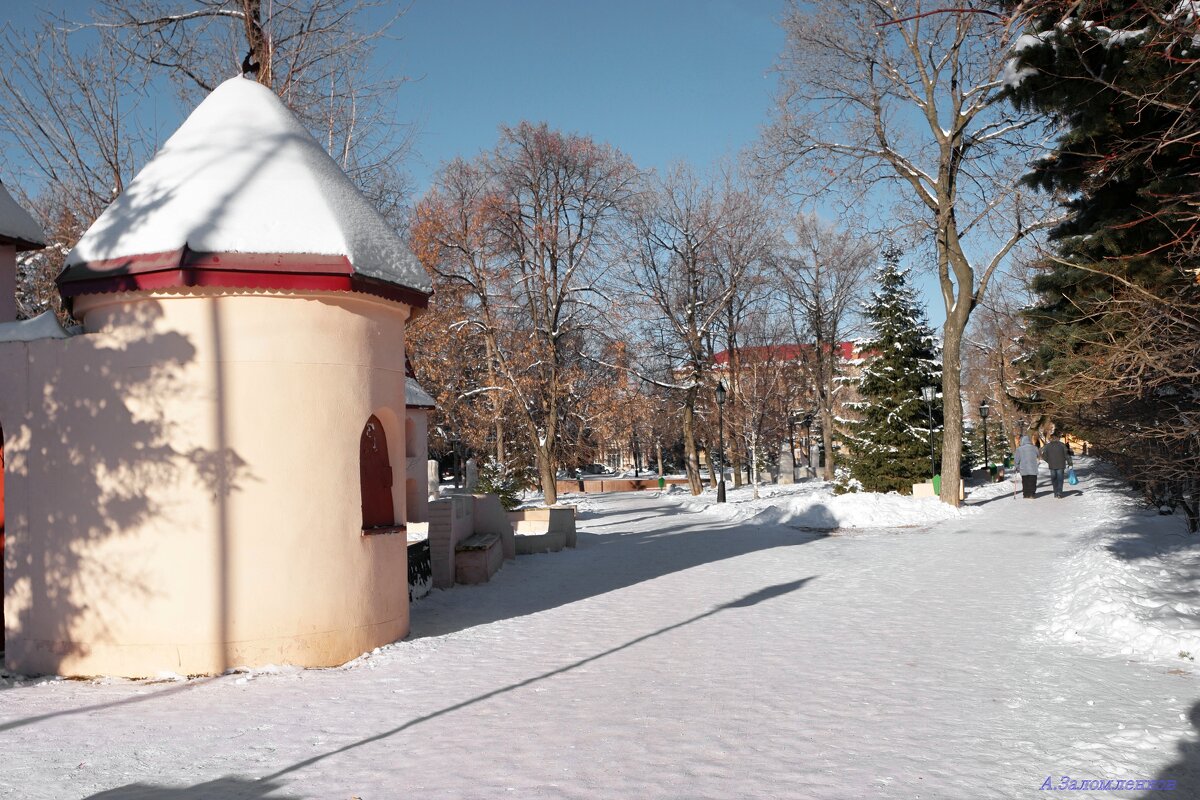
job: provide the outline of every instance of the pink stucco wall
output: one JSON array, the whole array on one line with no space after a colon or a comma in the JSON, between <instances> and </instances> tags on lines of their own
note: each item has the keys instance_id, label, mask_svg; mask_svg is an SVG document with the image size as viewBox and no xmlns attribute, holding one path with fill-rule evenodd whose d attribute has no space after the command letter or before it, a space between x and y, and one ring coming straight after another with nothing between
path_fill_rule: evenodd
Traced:
<instances>
[{"instance_id":1,"label":"pink stucco wall","mask_svg":"<svg viewBox=\"0 0 1200 800\"><path fill-rule=\"evenodd\" d=\"M0 243L0 323L9 322L16 320L16 251L13 245Z\"/></svg>"},{"instance_id":2,"label":"pink stucco wall","mask_svg":"<svg viewBox=\"0 0 1200 800\"><path fill-rule=\"evenodd\" d=\"M0 344L0 418L6 441L7 541L4 582L8 669L28 673L152 675L162 671L201 675L244 664L333 665L406 635L409 627L405 535L362 536L358 452L361 428L372 413L384 423L394 474L404 475L404 328L408 307L362 295L213 294L202 290L187 294L87 296L76 301L87 335L56 341ZM397 521L404 522L405 482L397 478L392 489Z\"/></svg>"},{"instance_id":3,"label":"pink stucco wall","mask_svg":"<svg viewBox=\"0 0 1200 800\"><path fill-rule=\"evenodd\" d=\"M407 409L406 439L407 445L406 489L407 507L407 520L411 522L427 522L429 518L429 483L427 470L428 458L428 410L421 408Z\"/></svg>"}]
</instances>

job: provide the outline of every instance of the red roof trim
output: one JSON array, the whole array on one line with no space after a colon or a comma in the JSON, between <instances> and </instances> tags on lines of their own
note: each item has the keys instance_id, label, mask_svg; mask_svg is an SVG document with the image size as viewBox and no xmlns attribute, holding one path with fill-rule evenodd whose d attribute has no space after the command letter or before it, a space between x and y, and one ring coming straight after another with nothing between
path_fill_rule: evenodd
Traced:
<instances>
[{"instance_id":1,"label":"red roof trim","mask_svg":"<svg viewBox=\"0 0 1200 800\"><path fill-rule=\"evenodd\" d=\"M360 292L421 308L428 307L428 294L386 281L355 273L346 256L295 254L204 253L184 249L73 265L63 271L57 279L60 293L66 299L88 294L198 287L213 287L294 291L299 290Z\"/></svg>"}]
</instances>

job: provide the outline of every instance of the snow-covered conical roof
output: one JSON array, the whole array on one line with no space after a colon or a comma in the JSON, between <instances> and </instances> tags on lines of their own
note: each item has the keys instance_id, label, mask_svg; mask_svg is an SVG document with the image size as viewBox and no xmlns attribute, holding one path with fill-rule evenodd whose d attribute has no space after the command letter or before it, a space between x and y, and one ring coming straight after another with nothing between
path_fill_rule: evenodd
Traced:
<instances>
[{"instance_id":1,"label":"snow-covered conical roof","mask_svg":"<svg viewBox=\"0 0 1200 800\"><path fill-rule=\"evenodd\" d=\"M0 244L14 245L16 249L22 251L42 248L46 245L45 236L41 227L28 212L15 201L0 181Z\"/></svg>"},{"instance_id":2,"label":"snow-covered conical roof","mask_svg":"<svg viewBox=\"0 0 1200 800\"><path fill-rule=\"evenodd\" d=\"M81 238L67 258L58 284L64 296L110 291L204 285L238 288L361 290L424 307L431 282L409 248L275 94L256 82L239 77L223 82L194 111Z\"/></svg>"}]
</instances>

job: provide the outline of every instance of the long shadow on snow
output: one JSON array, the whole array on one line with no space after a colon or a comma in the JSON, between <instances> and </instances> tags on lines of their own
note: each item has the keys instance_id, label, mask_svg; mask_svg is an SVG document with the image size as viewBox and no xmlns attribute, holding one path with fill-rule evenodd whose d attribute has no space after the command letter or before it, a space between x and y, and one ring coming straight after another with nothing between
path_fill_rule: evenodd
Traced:
<instances>
[{"instance_id":1,"label":"long shadow on snow","mask_svg":"<svg viewBox=\"0 0 1200 800\"><path fill-rule=\"evenodd\" d=\"M157 700L196 688L217 679L215 676L194 679L149 693L98 704L67 709L0 723L0 733L58 717L93 713L101 710L132 705L152 700Z\"/></svg>"},{"instance_id":2,"label":"long shadow on snow","mask_svg":"<svg viewBox=\"0 0 1200 800\"><path fill-rule=\"evenodd\" d=\"M1166 765L1155 775L1154 780L1163 781L1175 780L1177 794L1164 795L1162 790L1152 790L1141 796L1138 800L1157 800L1162 797L1195 797L1200 796L1200 746L1192 735L1180 740L1176 746L1178 757L1175 761ZM1189 714L1189 719L1194 728L1200 731L1200 701L1193 705Z\"/></svg>"},{"instance_id":3,"label":"long shadow on snow","mask_svg":"<svg viewBox=\"0 0 1200 800\"><path fill-rule=\"evenodd\" d=\"M1176 579L1170 582L1171 588L1163 587L1153 600L1165 602L1167 608L1183 605L1191 606L1200 601L1200 537L1189 533L1184 518L1179 515L1160 515L1142 504L1132 489L1108 465L1098 464L1091 479L1092 485L1101 486L1127 498L1128 502L1121 518L1114 523L1105 546L1115 558L1125 561L1162 558L1169 559L1174 555L1194 554L1190 559L1176 559L1171 568L1176 574Z\"/></svg>"},{"instance_id":4,"label":"long shadow on snow","mask_svg":"<svg viewBox=\"0 0 1200 800\"><path fill-rule=\"evenodd\" d=\"M747 608L797 590L817 576L810 576L789 582L765 587L686 619L567 665L493 690L409 720L397 726L287 766L257 780L231 776L190 787L158 787L139 783L106 791L90 796L87 800L199 800L210 798L234 798L238 800L259 800L280 787L279 779L330 758L392 737L426 722L486 701L507 693L574 670L649 640L728 610ZM397 797L405 787L397 786Z\"/></svg>"},{"instance_id":5,"label":"long shadow on snow","mask_svg":"<svg viewBox=\"0 0 1200 800\"><path fill-rule=\"evenodd\" d=\"M297 798L297 795L275 795L283 787L274 781L243 778L235 776L228 776L189 787L172 787L138 783L103 791L90 796L86 800L257 800Z\"/></svg>"},{"instance_id":6,"label":"long shadow on snow","mask_svg":"<svg viewBox=\"0 0 1200 800\"><path fill-rule=\"evenodd\" d=\"M695 567L764 550L806 544L826 536L823 531L801 530L774 523L757 525L752 521L714 523L711 519L695 520L693 515L664 502L664 517L685 515L685 521L651 531L605 534L577 533L577 549L535 556L520 556L515 564L501 569L486 587L453 586L451 592L488 592L491 596L445 608L426 602L413 605L411 639L438 636L499 620L536 613ZM824 506L813 506L817 518L835 519ZM646 508L633 510L637 519L645 519ZM519 589L510 581L519 581Z\"/></svg>"}]
</instances>

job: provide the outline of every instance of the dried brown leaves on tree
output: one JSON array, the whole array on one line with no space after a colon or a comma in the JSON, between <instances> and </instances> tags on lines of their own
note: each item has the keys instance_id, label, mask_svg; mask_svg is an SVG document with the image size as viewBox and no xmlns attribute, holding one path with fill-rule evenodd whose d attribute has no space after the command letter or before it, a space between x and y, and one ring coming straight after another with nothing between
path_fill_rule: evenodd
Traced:
<instances>
[{"instance_id":1,"label":"dried brown leaves on tree","mask_svg":"<svg viewBox=\"0 0 1200 800\"><path fill-rule=\"evenodd\" d=\"M559 133L543 125L523 124L504 129L494 151L470 163L454 162L443 170L435 187L417 208L412 235L422 260L440 282L462 287L465 297L461 319L452 322L483 342L491 384L478 391L503 393L517 414L508 435L532 458L547 503L556 502L556 474L566 446L589 423L584 408L594 390L596 363L581 354L602 345L605 274L613 262L618 223L636 191L637 172L628 158L614 149L583 136Z\"/></svg>"}]
</instances>

